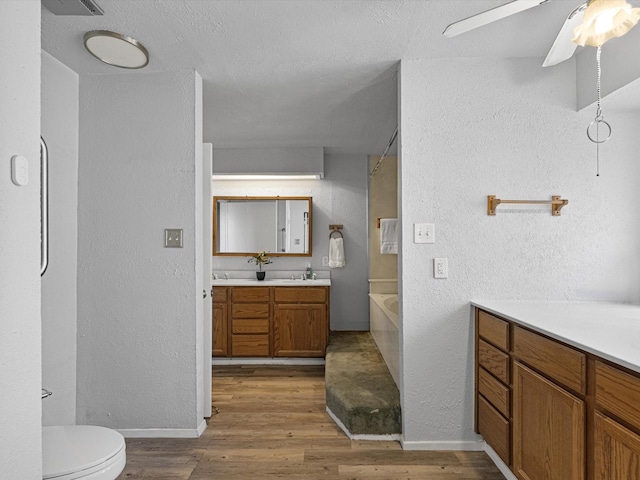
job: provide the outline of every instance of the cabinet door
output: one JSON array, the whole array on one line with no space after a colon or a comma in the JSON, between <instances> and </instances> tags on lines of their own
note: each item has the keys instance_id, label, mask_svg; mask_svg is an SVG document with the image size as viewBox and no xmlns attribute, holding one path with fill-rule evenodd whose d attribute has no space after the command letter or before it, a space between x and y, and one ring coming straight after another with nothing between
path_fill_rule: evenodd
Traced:
<instances>
[{"instance_id":1,"label":"cabinet door","mask_svg":"<svg viewBox=\"0 0 640 480\"><path fill-rule=\"evenodd\" d=\"M518 362L514 362L513 395L513 471L520 480L583 480L585 473L585 407L584 402Z\"/></svg>"},{"instance_id":2,"label":"cabinet door","mask_svg":"<svg viewBox=\"0 0 640 480\"><path fill-rule=\"evenodd\" d=\"M213 343L212 356L228 356L228 327L227 304L216 304L214 300L213 309Z\"/></svg>"},{"instance_id":3,"label":"cabinet door","mask_svg":"<svg viewBox=\"0 0 640 480\"><path fill-rule=\"evenodd\" d=\"M640 436L622 426L616 422L596 412L595 417L595 480L627 480L640 478Z\"/></svg>"},{"instance_id":4,"label":"cabinet door","mask_svg":"<svg viewBox=\"0 0 640 480\"><path fill-rule=\"evenodd\" d=\"M327 341L327 309L325 304L276 304L274 314L274 355L284 357L324 357Z\"/></svg>"}]
</instances>

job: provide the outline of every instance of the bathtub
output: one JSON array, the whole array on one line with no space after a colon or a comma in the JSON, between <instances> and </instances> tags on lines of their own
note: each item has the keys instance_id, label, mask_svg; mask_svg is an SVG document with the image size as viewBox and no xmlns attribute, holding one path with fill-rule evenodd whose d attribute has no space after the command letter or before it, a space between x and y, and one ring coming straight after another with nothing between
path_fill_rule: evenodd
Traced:
<instances>
[{"instance_id":1,"label":"bathtub","mask_svg":"<svg viewBox=\"0 0 640 480\"><path fill-rule=\"evenodd\" d=\"M397 294L382 294L370 293L370 332L376 343L396 384L399 388L399 341L398 318L398 298Z\"/></svg>"}]
</instances>

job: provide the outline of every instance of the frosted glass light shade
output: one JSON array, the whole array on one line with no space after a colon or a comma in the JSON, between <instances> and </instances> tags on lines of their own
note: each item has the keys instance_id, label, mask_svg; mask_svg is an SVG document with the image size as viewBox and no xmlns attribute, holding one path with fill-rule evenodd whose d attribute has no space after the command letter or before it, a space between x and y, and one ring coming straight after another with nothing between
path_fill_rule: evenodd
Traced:
<instances>
[{"instance_id":1,"label":"frosted glass light shade","mask_svg":"<svg viewBox=\"0 0 640 480\"><path fill-rule=\"evenodd\" d=\"M85 48L95 57L107 64L123 68L134 69L142 68L148 64L149 57L148 52L142 44L133 38L114 32L103 30L88 31L84 36L84 40Z\"/></svg>"},{"instance_id":2,"label":"frosted glass light shade","mask_svg":"<svg viewBox=\"0 0 640 480\"><path fill-rule=\"evenodd\" d=\"M633 8L624 0L591 0L584 14L582 24L575 28L573 42L579 45L583 46L587 45L597 47L602 45L611 38L623 36L637 24L640 19L640 8Z\"/></svg>"}]
</instances>

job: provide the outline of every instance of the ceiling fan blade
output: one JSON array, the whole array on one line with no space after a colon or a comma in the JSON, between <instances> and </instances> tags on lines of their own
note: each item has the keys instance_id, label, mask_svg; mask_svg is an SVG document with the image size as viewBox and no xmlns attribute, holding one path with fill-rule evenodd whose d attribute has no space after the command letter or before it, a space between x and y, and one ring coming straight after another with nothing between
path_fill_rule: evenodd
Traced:
<instances>
[{"instance_id":1,"label":"ceiling fan blade","mask_svg":"<svg viewBox=\"0 0 640 480\"><path fill-rule=\"evenodd\" d=\"M551 0L514 0L508 3L467 18L453 23L447 26L442 34L447 37L453 37L488 24L518 13L523 11L546 3Z\"/></svg>"},{"instance_id":2,"label":"ceiling fan blade","mask_svg":"<svg viewBox=\"0 0 640 480\"><path fill-rule=\"evenodd\" d=\"M548 54L543 63L543 67L553 66L567 60L572 57L578 45L573 43L572 39L574 35L574 29L582 23L584 12L587 6L587 2L573 9L565 21Z\"/></svg>"}]
</instances>

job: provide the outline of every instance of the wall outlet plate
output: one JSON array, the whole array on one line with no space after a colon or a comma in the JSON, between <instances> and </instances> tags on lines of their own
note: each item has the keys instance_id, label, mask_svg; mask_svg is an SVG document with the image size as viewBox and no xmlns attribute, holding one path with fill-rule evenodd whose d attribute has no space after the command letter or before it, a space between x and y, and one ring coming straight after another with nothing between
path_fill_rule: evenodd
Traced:
<instances>
[{"instance_id":1,"label":"wall outlet plate","mask_svg":"<svg viewBox=\"0 0 640 480\"><path fill-rule=\"evenodd\" d=\"M165 229L165 248L183 248L183 229Z\"/></svg>"},{"instance_id":2,"label":"wall outlet plate","mask_svg":"<svg viewBox=\"0 0 640 480\"><path fill-rule=\"evenodd\" d=\"M448 258L434 258L434 278L448 278Z\"/></svg>"}]
</instances>

